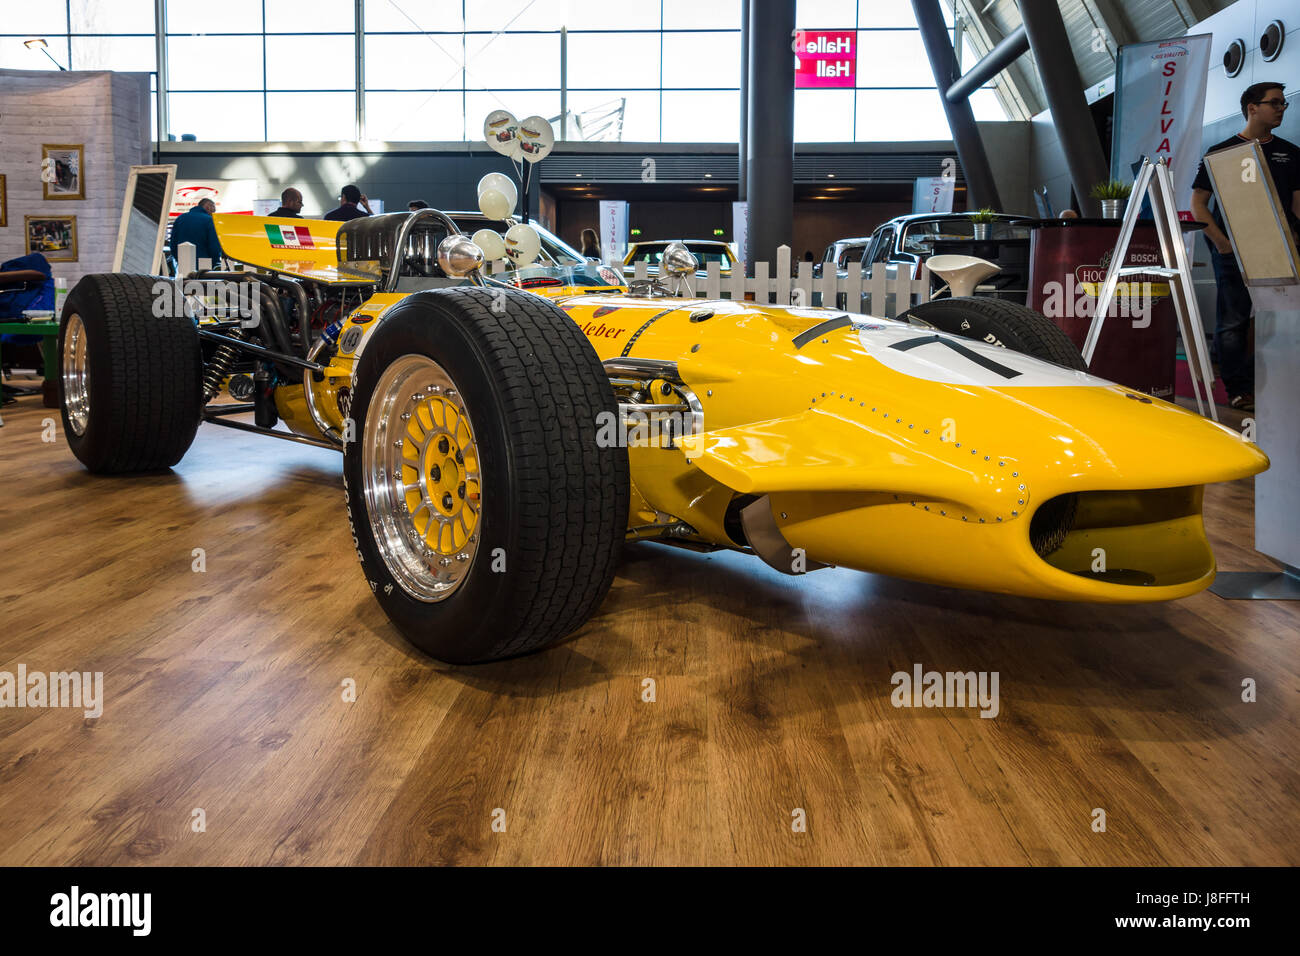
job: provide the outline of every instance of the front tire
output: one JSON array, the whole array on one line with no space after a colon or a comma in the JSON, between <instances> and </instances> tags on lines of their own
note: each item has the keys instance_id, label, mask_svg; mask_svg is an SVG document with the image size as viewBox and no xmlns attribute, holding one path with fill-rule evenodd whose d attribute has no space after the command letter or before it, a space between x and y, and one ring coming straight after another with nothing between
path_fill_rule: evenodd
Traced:
<instances>
[{"instance_id":1,"label":"front tire","mask_svg":"<svg viewBox=\"0 0 1300 956\"><path fill-rule=\"evenodd\" d=\"M168 468L178 463L192 443L202 415L202 355L194 322L185 316L154 316L156 277L119 274L94 274L83 277L68 295L62 314L58 345L60 376L59 394L65 437L72 451L89 471L97 473L147 472Z\"/></svg>"},{"instance_id":2,"label":"front tire","mask_svg":"<svg viewBox=\"0 0 1300 956\"><path fill-rule=\"evenodd\" d=\"M1087 367L1077 347L1063 331L1043 315L1018 303L985 297L959 297L937 299L912 307L900 319L943 332L981 341L1047 361L1069 369L1087 372Z\"/></svg>"},{"instance_id":3,"label":"front tire","mask_svg":"<svg viewBox=\"0 0 1300 956\"><path fill-rule=\"evenodd\" d=\"M603 599L611 583L626 529L629 483L626 450L597 445L598 415L618 412L614 395L596 354L575 323L545 299L515 290L457 287L412 295L390 311L365 343L356 367L350 411L355 438L345 445L344 475L349 518L365 578L389 618L413 644L436 658L453 663L476 663L524 654L557 641L584 622Z\"/></svg>"}]
</instances>

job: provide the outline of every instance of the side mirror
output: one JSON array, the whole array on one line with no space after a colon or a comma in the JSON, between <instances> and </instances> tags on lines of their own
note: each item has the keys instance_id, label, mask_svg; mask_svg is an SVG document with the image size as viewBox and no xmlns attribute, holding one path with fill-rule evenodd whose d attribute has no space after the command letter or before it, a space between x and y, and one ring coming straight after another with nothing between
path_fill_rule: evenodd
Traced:
<instances>
[{"instance_id":1,"label":"side mirror","mask_svg":"<svg viewBox=\"0 0 1300 956\"><path fill-rule=\"evenodd\" d=\"M673 242L666 247L660 262L660 271L677 276L693 275L700 268L698 260L689 250L683 242Z\"/></svg>"},{"instance_id":2,"label":"side mirror","mask_svg":"<svg viewBox=\"0 0 1300 956\"><path fill-rule=\"evenodd\" d=\"M461 278L480 268L484 261L483 251L467 236L455 234L447 237L440 242L437 251L437 260L444 273L451 277Z\"/></svg>"}]
</instances>

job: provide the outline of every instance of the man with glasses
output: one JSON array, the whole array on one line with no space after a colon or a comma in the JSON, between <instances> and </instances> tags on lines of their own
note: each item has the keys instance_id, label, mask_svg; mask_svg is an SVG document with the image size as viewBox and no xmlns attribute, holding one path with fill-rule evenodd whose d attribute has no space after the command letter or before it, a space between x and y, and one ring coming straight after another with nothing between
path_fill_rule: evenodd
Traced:
<instances>
[{"instance_id":1,"label":"man with glasses","mask_svg":"<svg viewBox=\"0 0 1300 956\"><path fill-rule=\"evenodd\" d=\"M1207 223L1205 231L1218 291L1214 340L1214 351L1232 408L1250 411L1254 408L1254 364L1248 341L1252 302L1243 281L1217 206L1211 215L1209 201L1213 194L1208 172L1203 162L1193 183L1191 208L1196 220ZM1288 213L1288 224L1294 233L1300 233L1300 148L1271 132L1282 124L1288 105L1284 95L1284 85L1279 83L1257 83L1248 87L1241 96L1241 111L1247 122L1244 131L1208 149L1207 154L1258 139L1283 207Z\"/></svg>"}]
</instances>

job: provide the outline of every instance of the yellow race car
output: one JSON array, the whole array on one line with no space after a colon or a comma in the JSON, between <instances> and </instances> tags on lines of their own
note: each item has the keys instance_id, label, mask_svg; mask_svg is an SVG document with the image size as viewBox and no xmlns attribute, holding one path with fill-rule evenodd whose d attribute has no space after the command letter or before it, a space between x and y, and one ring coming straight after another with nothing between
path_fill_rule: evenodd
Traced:
<instances>
[{"instance_id":1,"label":"yellow race car","mask_svg":"<svg viewBox=\"0 0 1300 956\"><path fill-rule=\"evenodd\" d=\"M826 309L675 298L655 284L633 297L616 271L583 258L542 229L541 263L488 276L481 252L461 231L468 217L428 210L333 222L216 216L225 253L250 268L174 280L132 275L87 275L67 297L59 340L65 434L75 455L93 472L148 471L178 463L204 421L341 450L347 510L363 575L387 615L413 643L443 661L476 662L522 654L554 642L583 623L605 597L625 540L646 539L698 549L735 548L793 575L832 564L954 586L1045 598L1118 603L1180 598L1208 586L1216 571L1200 515L1203 485L1260 473L1268 459L1240 435L1171 404L1092 377L1066 336L1036 312L992 299L946 299L915 308L899 322Z\"/></svg>"}]
</instances>

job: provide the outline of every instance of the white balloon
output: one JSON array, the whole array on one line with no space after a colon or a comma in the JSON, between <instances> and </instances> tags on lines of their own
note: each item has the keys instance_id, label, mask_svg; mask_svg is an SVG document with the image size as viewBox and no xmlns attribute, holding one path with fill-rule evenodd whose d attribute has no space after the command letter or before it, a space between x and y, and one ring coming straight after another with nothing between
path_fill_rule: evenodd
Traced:
<instances>
[{"instance_id":1,"label":"white balloon","mask_svg":"<svg viewBox=\"0 0 1300 956\"><path fill-rule=\"evenodd\" d=\"M502 220L508 217L512 211L512 207L507 197L499 190L490 188L482 191L479 195L479 208L485 217L494 220Z\"/></svg>"},{"instance_id":2,"label":"white balloon","mask_svg":"<svg viewBox=\"0 0 1300 956\"><path fill-rule=\"evenodd\" d=\"M545 158L552 150L554 143L554 133L550 121L540 116L531 116L518 123L516 135L523 158L530 163L535 163Z\"/></svg>"},{"instance_id":3,"label":"white balloon","mask_svg":"<svg viewBox=\"0 0 1300 956\"><path fill-rule=\"evenodd\" d=\"M484 122L484 137L488 145L495 151L516 161L521 157L522 152L518 138L518 120L507 110L496 110L489 114Z\"/></svg>"},{"instance_id":4,"label":"white balloon","mask_svg":"<svg viewBox=\"0 0 1300 956\"><path fill-rule=\"evenodd\" d=\"M484 228L475 232L471 238L474 243L482 250L486 261L495 261L506 258L506 250L505 243L500 234L491 229Z\"/></svg>"},{"instance_id":5,"label":"white balloon","mask_svg":"<svg viewBox=\"0 0 1300 956\"><path fill-rule=\"evenodd\" d=\"M497 189L506 196L511 210L515 209L518 199L518 192L514 181L508 176L502 173L494 172L485 175L478 183L477 192L480 196L486 189Z\"/></svg>"},{"instance_id":6,"label":"white balloon","mask_svg":"<svg viewBox=\"0 0 1300 956\"><path fill-rule=\"evenodd\" d=\"M522 223L512 226L505 235L505 247L506 255L515 266L520 267L529 265L537 259L541 249L540 235L531 226Z\"/></svg>"}]
</instances>

